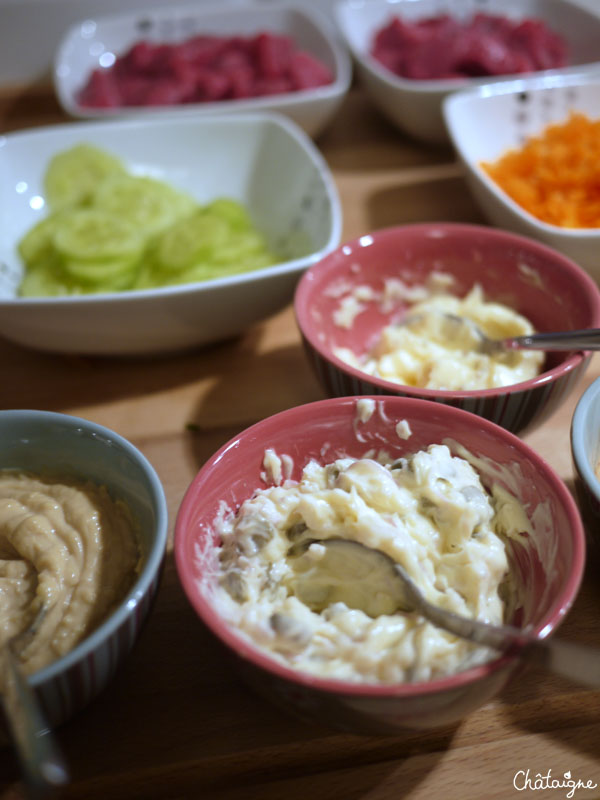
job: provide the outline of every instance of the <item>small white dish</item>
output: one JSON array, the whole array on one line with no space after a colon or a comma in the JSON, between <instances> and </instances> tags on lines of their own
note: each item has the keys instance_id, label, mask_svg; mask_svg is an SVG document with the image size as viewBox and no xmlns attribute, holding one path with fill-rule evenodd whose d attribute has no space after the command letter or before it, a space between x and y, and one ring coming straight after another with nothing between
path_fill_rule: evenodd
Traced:
<instances>
[{"instance_id":1,"label":"small white dish","mask_svg":"<svg viewBox=\"0 0 600 800\"><path fill-rule=\"evenodd\" d=\"M520 148L528 137L539 134L551 123L566 121L571 111L584 113L591 119L600 119L600 73L596 74L541 76L499 83L455 94L444 101L443 111L450 136L459 157L464 166L469 187L489 221L496 225L539 240L562 252L583 267L596 281L600 283L600 229L569 229L543 222L522 208L497 185L480 166L481 161L494 162L510 149Z\"/></svg>"},{"instance_id":2,"label":"small white dish","mask_svg":"<svg viewBox=\"0 0 600 800\"><path fill-rule=\"evenodd\" d=\"M0 336L37 349L75 353L115 355L158 353L197 346L235 336L254 323L278 311L291 301L300 273L338 245L341 232L341 209L335 184L325 160L307 135L283 115L264 113L174 119L165 117L63 124L0 136L0 208ZM282 255L282 263L260 270L194 284L120 293L44 298L23 298L16 295L23 271L16 247L23 234L46 214L41 180L51 156L84 141L118 155L133 173L151 175L193 195L201 204L225 195L245 204L255 225L264 233L271 248Z\"/></svg>"},{"instance_id":3,"label":"small white dish","mask_svg":"<svg viewBox=\"0 0 600 800\"><path fill-rule=\"evenodd\" d=\"M280 112L295 120L311 137L319 134L334 117L350 85L352 69L349 55L333 30L329 21L317 12L287 4L279 7L248 4L231 7L225 6L174 5L160 9L139 11L82 20L69 28L58 48L54 62L54 85L59 102L65 111L73 117L104 119L113 116L146 116L164 113L179 116L266 111ZM152 42L180 42L198 34L251 36L262 31L267 31L290 36L298 47L317 57L331 70L334 78L332 84L306 90L246 99L237 99L179 105L125 107L110 109L87 108L78 103L77 96L92 70L110 64L114 57L123 54L135 43L143 39Z\"/></svg>"},{"instance_id":4,"label":"small white dish","mask_svg":"<svg viewBox=\"0 0 600 800\"><path fill-rule=\"evenodd\" d=\"M587 69L600 69L600 17L567 0L487 0L484 5L478 0L341 0L334 9L341 33L354 58L359 78L375 104L392 123L416 139L435 144L448 144L448 138L441 107L444 98L455 91L507 79L514 76L485 77L460 80L412 80L398 77L375 60L370 54L373 38L376 32L395 16L411 21L446 13L456 18L469 18L478 11L518 19L533 17L543 20L549 27L563 36L568 44L572 66L543 73L565 73Z\"/></svg>"}]
</instances>

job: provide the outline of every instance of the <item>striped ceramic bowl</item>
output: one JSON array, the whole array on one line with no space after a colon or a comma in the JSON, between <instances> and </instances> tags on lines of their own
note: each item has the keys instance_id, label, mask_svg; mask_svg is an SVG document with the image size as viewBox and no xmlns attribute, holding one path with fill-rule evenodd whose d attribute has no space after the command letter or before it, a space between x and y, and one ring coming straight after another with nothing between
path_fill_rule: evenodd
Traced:
<instances>
[{"instance_id":1,"label":"striped ceramic bowl","mask_svg":"<svg viewBox=\"0 0 600 800\"><path fill-rule=\"evenodd\" d=\"M476 284L480 284L487 299L502 302L527 317L540 332L600 327L600 289L584 270L562 254L531 239L490 227L447 223L426 223L383 229L344 244L307 270L298 284L295 297L296 318L309 360L329 396L373 395L397 395L427 399L464 409L490 420L517 434L538 426L560 406L587 368L591 353L582 351L547 354L542 373L534 379L505 387L475 391L450 391L419 388L395 383L368 374L344 362L334 352L346 347L359 356L370 350L383 327L400 318L406 309L401 300L387 305L379 301L389 279L401 280L407 287L422 286L433 272L451 276L450 292L463 296Z\"/></svg>"},{"instance_id":2,"label":"striped ceramic bowl","mask_svg":"<svg viewBox=\"0 0 600 800\"><path fill-rule=\"evenodd\" d=\"M106 486L112 496L125 502L139 522L142 562L138 578L124 599L106 620L69 653L29 677L29 682L35 688L51 727L60 724L86 705L105 687L132 648L147 616L157 590L166 547L168 525L166 500L161 483L154 469L144 456L124 438L104 427L74 416L37 410L0 410L0 467L76 477Z\"/></svg>"},{"instance_id":3,"label":"striped ceramic bowl","mask_svg":"<svg viewBox=\"0 0 600 800\"><path fill-rule=\"evenodd\" d=\"M304 467L312 460L321 465L340 457L359 458L384 450L393 461L438 443L473 462L486 489L499 484L522 504L532 525L532 535L507 540L515 608L506 621L548 636L564 618L578 592L585 563L585 538L577 505L559 475L522 440L494 424L457 409L416 399L372 396L372 408L364 416L355 397L331 398L285 410L258 422L226 443L204 464L186 492L176 518L174 540L175 564L184 592L199 617L234 656L245 680L268 700L311 721L333 726L353 734L388 734L451 727L497 695L525 664L515 651L450 676L423 682L386 684L337 678L334 671L321 675L305 673L260 649L223 616L223 609L214 592L217 575L218 549L221 543L217 523L228 509L235 510L258 490L269 485L264 466L265 448L270 448L284 460L292 481L298 480ZM399 422L408 424L408 438L397 435Z\"/></svg>"}]
</instances>

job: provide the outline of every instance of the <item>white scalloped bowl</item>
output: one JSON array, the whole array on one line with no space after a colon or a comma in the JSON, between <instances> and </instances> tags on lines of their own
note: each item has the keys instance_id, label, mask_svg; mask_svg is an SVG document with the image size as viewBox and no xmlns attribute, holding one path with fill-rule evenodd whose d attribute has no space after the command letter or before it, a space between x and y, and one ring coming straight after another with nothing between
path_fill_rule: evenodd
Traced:
<instances>
[{"instance_id":1,"label":"white scalloped bowl","mask_svg":"<svg viewBox=\"0 0 600 800\"><path fill-rule=\"evenodd\" d=\"M233 337L291 303L296 284L303 271L340 243L341 210L337 191L328 166L311 140L297 125L280 115L261 112L253 114L171 119L166 117L71 123L0 136L0 208L0 335L27 347L60 352L109 355L155 354L199 346ZM119 156L133 173L151 175L193 195L200 204L224 195L245 204L256 227L264 233L272 250L281 255L281 262L263 269L197 283L118 293L44 298L23 298L16 294L23 270L15 247L25 232L45 215L42 178L51 156L84 140Z\"/></svg>"},{"instance_id":2,"label":"white scalloped bowl","mask_svg":"<svg viewBox=\"0 0 600 800\"><path fill-rule=\"evenodd\" d=\"M66 112L74 117L104 119L113 116L146 116L166 113L170 116L209 116L219 113L270 111L280 112L291 118L311 136L316 136L331 122L349 88L352 72L350 58L328 20L320 15L318 11L288 4L284 7L252 5L223 6L173 5L160 8L82 20L70 27L58 47L54 63L54 85L59 102ZM156 42L179 42L197 34L249 36L264 30L292 37L297 46L318 58L331 70L334 79L331 84L301 91L253 98L205 103L192 103L180 106L126 107L110 109L95 109L82 106L78 101L77 95L91 71L106 64L106 55L117 56L125 52L140 39Z\"/></svg>"}]
</instances>

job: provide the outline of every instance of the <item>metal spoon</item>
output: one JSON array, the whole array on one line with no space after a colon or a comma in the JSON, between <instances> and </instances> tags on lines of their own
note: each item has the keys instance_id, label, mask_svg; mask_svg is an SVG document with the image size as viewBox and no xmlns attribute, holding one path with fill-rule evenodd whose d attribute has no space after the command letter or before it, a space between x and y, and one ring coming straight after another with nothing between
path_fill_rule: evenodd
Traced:
<instances>
[{"instance_id":1,"label":"metal spoon","mask_svg":"<svg viewBox=\"0 0 600 800\"><path fill-rule=\"evenodd\" d=\"M450 339L465 338L471 348L485 355L493 355L522 349L546 351L593 350L600 350L600 329L587 329L558 332L547 332L506 338L499 340L489 338L472 319L436 310L427 313L439 316L443 324L442 333ZM426 320L426 314L417 314L407 317L402 324L408 327L412 327Z\"/></svg>"},{"instance_id":2,"label":"metal spoon","mask_svg":"<svg viewBox=\"0 0 600 800\"><path fill-rule=\"evenodd\" d=\"M314 585L318 587L316 595L319 600L316 604L307 603L316 611L330 604L324 594L329 579L336 590L342 582L344 570L350 567L355 573L344 597L334 593L333 601L341 599L351 605L353 597L364 597L366 587L385 590L396 611L416 612L435 625L463 639L501 651L520 651L520 655L546 669L576 682L596 689L600 687L600 650L551 638L543 639L531 632L510 626L496 626L464 617L443 609L427 601L404 568L383 552L352 540L332 538L320 540L307 539L291 547L287 555L300 556L313 544L321 545L326 550L326 560L318 559L296 574L294 587L300 599L315 596ZM366 564L362 577L366 583L361 592L361 569L353 565ZM351 607L360 607L366 614L371 611L360 603ZM393 574L393 584L389 583Z\"/></svg>"},{"instance_id":3,"label":"metal spoon","mask_svg":"<svg viewBox=\"0 0 600 800\"><path fill-rule=\"evenodd\" d=\"M47 608L43 607L25 631L9 640L0 650L0 658L3 659L5 680L2 696L3 706L13 742L20 760L29 798L33 800L49 796L54 791L68 782L69 775L65 762L41 708L34 690L21 670L17 654L17 646L33 636L47 613Z\"/></svg>"}]
</instances>

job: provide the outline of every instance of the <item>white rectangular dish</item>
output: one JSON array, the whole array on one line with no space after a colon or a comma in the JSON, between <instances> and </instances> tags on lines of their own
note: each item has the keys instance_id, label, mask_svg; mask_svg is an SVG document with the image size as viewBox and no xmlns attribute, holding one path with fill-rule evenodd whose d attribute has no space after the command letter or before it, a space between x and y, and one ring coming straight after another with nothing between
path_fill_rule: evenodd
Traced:
<instances>
[{"instance_id":1,"label":"white rectangular dish","mask_svg":"<svg viewBox=\"0 0 600 800\"><path fill-rule=\"evenodd\" d=\"M515 76L475 77L466 79L414 80L399 77L379 63L370 53L374 34L395 16L410 21L447 14L458 19L465 19L478 12L499 15L517 20L531 17L539 19L564 37L569 48L571 65L553 72L571 72L586 69L600 69L600 17L568 0L488 0L484 3L474 0L342 0L334 7L339 28L354 58L359 78L376 106L394 125L415 138L434 144L448 144L448 138L441 107L444 98L455 91L508 79Z\"/></svg>"},{"instance_id":2,"label":"white rectangular dish","mask_svg":"<svg viewBox=\"0 0 600 800\"><path fill-rule=\"evenodd\" d=\"M177 116L195 114L235 113L268 110L283 113L299 124L310 135L315 136L332 120L349 87L351 76L351 59L327 20L317 12L287 4L282 6L240 5L234 7L195 4L167 7L84 19L70 26L57 50L54 65L54 84L59 103L71 116L81 118L106 118L112 116L153 115L164 113ZM263 30L291 37L296 45L322 61L334 76L331 84L303 90L255 97L178 105L148 106L132 106L102 109L85 107L78 100L78 93L92 70L109 68L115 59L140 40L165 43L178 43L196 35L235 36L252 36Z\"/></svg>"},{"instance_id":3,"label":"white rectangular dish","mask_svg":"<svg viewBox=\"0 0 600 800\"><path fill-rule=\"evenodd\" d=\"M291 301L298 277L309 266L340 242L341 212L337 191L327 164L306 134L284 116L262 113L205 118L156 118L70 123L0 136L0 206L3 210L0 225L0 335L18 343L38 349L87 354L135 354L164 352L201 345L235 336L254 323L271 315ZM21 236L46 215L42 175L52 155L83 142L95 145L120 157L133 173L155 177L191 194L200 204L225 195L244 204L257 228L265 234L269 245L281 258L281 263L251 272L200 282L154 289L59 297L22 298L17 293L23 270L16 248Z\"/></svg>"}]
</instances>

